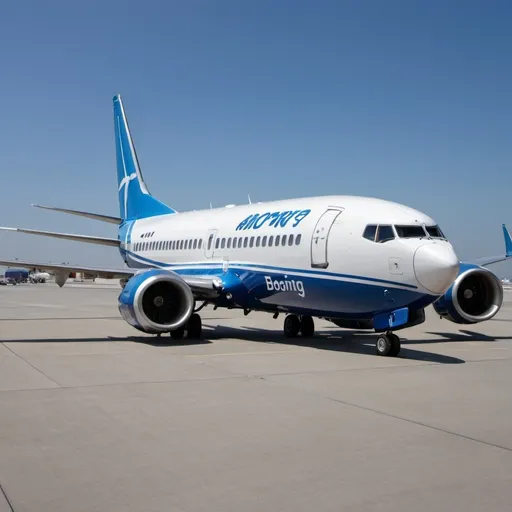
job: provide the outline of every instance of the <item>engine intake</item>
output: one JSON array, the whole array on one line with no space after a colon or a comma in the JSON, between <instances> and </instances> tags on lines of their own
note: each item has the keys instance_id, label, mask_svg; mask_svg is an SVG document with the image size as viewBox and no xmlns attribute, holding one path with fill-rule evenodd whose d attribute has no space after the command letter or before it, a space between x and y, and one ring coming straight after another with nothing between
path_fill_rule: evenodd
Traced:
<instances>
[{"instance_id":1,"label":"engine intake","mask_svg":"<svg viewBox=\"0 0 512 512\"><path fill-rule=\"evenodd\" d=\"M482 267L474 265L464 265L461 272L447 292L433 304L435 311L442 317L459 324L472 324L488 320L495 316L502 306L503 298L503 288L498 278L490 271Z\"/></svg>"},{"instance_id":2,"label":"engine intake","mask_svg":"<svg viewBox=\"0 0 512 512\"><path fill-rule=\"evenodd\" d=\"M129 279L119 296L119 310L124 319L132 326L144 332L151 333L157 333L173 331L183 326L188 320L193 312L195 301L189 286L178 274L160 269L154 269L136 275Z\"/></svg>"}]
</instances>

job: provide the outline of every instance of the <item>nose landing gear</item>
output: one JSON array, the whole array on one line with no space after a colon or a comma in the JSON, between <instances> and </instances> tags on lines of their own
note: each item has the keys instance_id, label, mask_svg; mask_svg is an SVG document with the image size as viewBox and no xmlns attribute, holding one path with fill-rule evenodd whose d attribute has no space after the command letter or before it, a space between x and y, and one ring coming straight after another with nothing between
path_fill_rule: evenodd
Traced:
<instances>
[{"instance_id":1,"label":"nose landing gear","mask_svg":"<svg viewBox=\"0 0 512 512\"><path fill-rule=\"evenodd\" d=\"M400 342L400 338L395 334L391 332L387 332L384 334L380 334L377 340L376 345L376 351L378 355L383 356L396 356L399 354L401 347Z\"/></svg>"}]
</instances>

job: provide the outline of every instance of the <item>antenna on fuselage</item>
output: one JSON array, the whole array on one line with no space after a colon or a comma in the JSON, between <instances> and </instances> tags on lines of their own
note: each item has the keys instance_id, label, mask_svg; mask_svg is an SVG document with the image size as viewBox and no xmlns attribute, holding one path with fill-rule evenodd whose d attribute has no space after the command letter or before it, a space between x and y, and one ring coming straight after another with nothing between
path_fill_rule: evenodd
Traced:
<instances>
[{"instance_id":1,"label":"antenna on fuselage","mask_svg":"<svg viewBox=\"0 0 512 512\"><path fill-rule=\"evenodd\" d=\"M210 209L213 209L211 200L210 203Z\"/></svg>"},{"instance_id":2,"label":"antenna on fuselage","mask_svg":"<svg viewBox=\"0 0 512 512\"><path fill-rule=\"evenodd\" d=\"M250 194L248 194L248 198L249 204L252 204L250 196Z\"/></svg>"}]
</instances>

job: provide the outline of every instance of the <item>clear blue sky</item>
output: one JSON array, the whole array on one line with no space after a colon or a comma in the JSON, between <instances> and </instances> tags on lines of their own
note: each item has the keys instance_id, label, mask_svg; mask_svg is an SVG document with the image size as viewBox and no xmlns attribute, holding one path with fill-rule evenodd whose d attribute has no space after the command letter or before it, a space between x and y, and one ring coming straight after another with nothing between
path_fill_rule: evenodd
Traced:
<instances>
[{"instance_id":1,"label":"clear blue sky","mask_svg":"<svg viewBox=\"0 0 512 512\"><path fill-rule=\"evenodd\" d=\"M246 202L248 192L254 201L334 193L376 196L404 203L432 215L439 223L463 259L502 254L501 223L512 225L511 185L512 3L508 1L395 0L333 1L209 1L97 0L88 2L13 0L2 3L0 18L1 69L0 92L0 224L110 236L115 236L115 226L30 208L31 202L118 214L111 96L122 93L144 174L151 192L180 211ZM96 264L119 265L122 261L114 249L4 232L0 237L1 256ZM512 276L511 262L495 271Z\"/></svg>"}]
</instances>

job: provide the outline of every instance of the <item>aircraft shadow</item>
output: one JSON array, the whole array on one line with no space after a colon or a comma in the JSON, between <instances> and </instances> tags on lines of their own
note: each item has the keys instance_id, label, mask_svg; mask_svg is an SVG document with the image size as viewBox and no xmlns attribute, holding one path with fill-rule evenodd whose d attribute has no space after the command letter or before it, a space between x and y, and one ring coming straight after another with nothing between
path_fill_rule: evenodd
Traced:
<instances>
[{"instance_id":1,"label":"aircraft shadow","mask_svg":"<svg viewBox=\"0 0 512 512\"><path fill-rule=\"evenodd\" d=\"M77 343L100 342L127 342L138 343L154 347L174 347L200 345L208 345L218 340L230 338L260 343L314 348L320 350L367 355L378 357L375 353L376 334L365 331L351 330L333 330L317 331L314 338L285 338L281 330L262 330L251 327L234 328L226 326L219 326L203 325L203 338L198 340L185 339L181 340L174 340L167 334L160 337L152 336L130 336L124 337L106 336L102 337L58 338L6 339L0 339L0 343ZM425 345L433 343L480 341L492 342L503 339L511 339L506 336L495 337L467 330L461 330L457 333L441 332L431 332L427 333L438 337L432 339L410 340L401 336L402 349L398 357L405 359L445 364L461 364L466 362L462 359L455 357L409 348L410 345Z\"/></svg>"},{"instance_id":2,"label":"aircraft shadow","mask_svg":"<svg viewBox=\"0 0 512 512\"><path fill-rule=\"evenodd\" d=\"M138 343L158 347L172 346L177 347L181 346L202 345L206 345L212 343L209 339L190 340L186 339L180 340L173 340L168 334L160 337L152 336L136 336L118 337L110 336L91 338L92 337L80 338L43 338L21 339L0 339L0 344L5 343L87 343L112 342L125 342Z\"/></svg>"},{"instance_id":3,"label":"aircraft shadow","mask_svg":"<svg viewBox=\"0 0 512 512\"><path fill-rule=\"evenodd\" d=\"M411 345L415 344L457 342L472 342L476 341L481 342L494 342L502 340L512 340L512 334L505 336L493 336L469 330L460 329L458 332L426 332L436 337L437 338L417 340L409 340L401 342Z\"/></svg>"},{"instance_id":4,"label":"aircraft shadow","mask_svg":"<svg viewBox=\"0 0 512 512\"><path fill-rule=\"evenodd\" d=\"M223 326L210 326L204 325L204 337L211 341L228 338L238 339L248 341L271 344L314 348L321 350L368 355L378 357L375 352L376 333L370 334L366 331L349 330L339 331L317 331L314 338L285 338L281 330L261 330L251 327L234 328ZM444 364L464 364L465 360L455 357L407 348L408 340L401 338L402 347L399 358Z\"/></svg>"}]
</instances>

